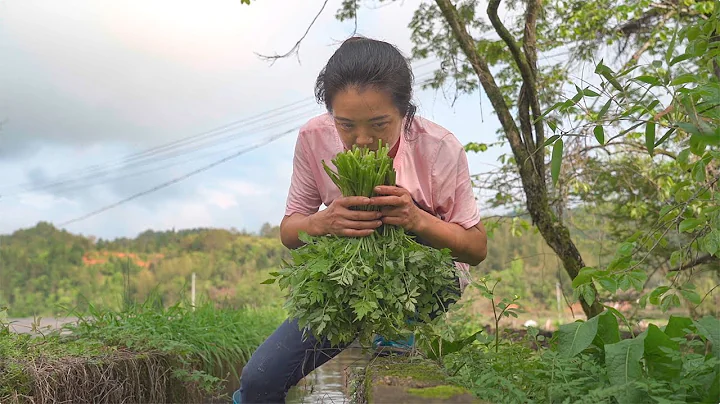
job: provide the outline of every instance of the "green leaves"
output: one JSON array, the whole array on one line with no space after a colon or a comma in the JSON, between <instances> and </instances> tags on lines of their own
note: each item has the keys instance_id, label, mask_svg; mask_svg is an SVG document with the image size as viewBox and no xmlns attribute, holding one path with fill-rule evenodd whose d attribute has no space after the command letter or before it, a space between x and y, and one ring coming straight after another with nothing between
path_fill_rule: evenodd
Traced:
<instances>
[{"instance_id":1,"label":"green leaves","mask_svg":"<svg viewBox=\"0 0 720 404\"><path fill-rule=\"evenodd\" d=\"M598 317L596 316L585 322L576 322L559 326L558 335L558 350L563 356L568 357L574 356L583 351L591 345L597 334L598 326Z\"/></svg>"},{"instance_id":2,"label":"green leaves","mask_svg":"<svg viewBox=\"0 0 720 404\"><path fill-rule=\"evenodd\" d=\"M642 392L635 387L632 382L640 379L644 373L640 362L644 353L644 336L621 341L614 344L605 345L605 360L608 378L611 384L618 386L623 386L623 390L615 396L620 404L627 403L638 403L642 398Z\"/></svg>"},{"instance_id":3,"label":"green leaves","mask_svg":"<svg viewBox=\"0 0 720 404\"><path fill-rule=\"evenodd\" d=\"M646 126L645 135L645 143L649 153L651 156L654 154L655 140L655 122L651 120L647 122Z\"/></svg>"},{"instance_id":4,"label":"green leaves","mask_svg":"<svg viewBox=\"0 0 720 404\"><path fill-rule=\"evenodd\" d=\"M385 225L368 237L354 238L330 236L310 237L306 234L301 236L306 245L292 251L292 263L287 263L275 274L281 289L287 291L286 309L291 318L297 318L300 327L308 329L316 338L328 338L333 345L349 343L358 337L364 342L369 342L373 334L380 334L387 338L399 338L404 331L413 331L418 325L414 320L431 324L430 316L434 312L441 314L445 309L440 307L452 297L459 294L455 264L448 249L439 250L419 244L400 227ZM371 196L376 185L394 184L395 173L392 167L392 161L387 155L387 146L381 146L377 152L356 149L338 154L333 161L337 171L325 165L326 172L346 196L359 195Z\"/></svg>"},{"instance_id":5,"label":"green leaves","mask_svg":"<svg viewBox=\"0 0 720 404\"><path fill-rule=\"evenodd\" d=\"M559 137L553 145L551 164L551 173L553 184L557 184L559 177L562 162L563 146L563 140Z\"/></svg>"},{"instance_id":6,"label":"green leaves","mask_svg":"<svg viewBox=\"0 0 720 404\"><path fill-rule=\"evenodd\" d=\"M599 125L596 125L593 131L595 137L599 144L604 145L605 143L605 138L603 126Z\"/></svg>"}]
</instances>

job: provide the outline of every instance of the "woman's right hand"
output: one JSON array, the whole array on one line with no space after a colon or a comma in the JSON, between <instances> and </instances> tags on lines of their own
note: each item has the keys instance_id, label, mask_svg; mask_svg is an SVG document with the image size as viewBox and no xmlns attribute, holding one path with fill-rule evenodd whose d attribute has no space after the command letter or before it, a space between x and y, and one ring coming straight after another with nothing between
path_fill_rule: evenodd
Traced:
<instances>
[{"instance_id":1,"label":"woman's right hand","mask_svg":"<svg viewBox=\"0 0 720 404\"><path fill-rule=\"evenodd\" d=\"M355 237L360 237L367 236L373 233L383 223L380 219L382 215L379 211L367 211L351 210L350 208L354 206L362 206L370 204L370 198L357 196L351 197L341 197L334 200L326 209L316 213L311 216L312 225L316 228L319 234L329 234L338 236Z\"/></svg>"}]
</instances>

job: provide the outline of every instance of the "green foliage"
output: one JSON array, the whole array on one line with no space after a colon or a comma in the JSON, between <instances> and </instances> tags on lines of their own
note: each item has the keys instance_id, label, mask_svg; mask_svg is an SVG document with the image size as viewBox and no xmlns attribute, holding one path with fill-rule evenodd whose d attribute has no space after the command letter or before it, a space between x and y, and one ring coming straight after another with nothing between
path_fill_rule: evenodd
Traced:
<instances>
[{"instance_id":1,"label":"green foliage","mask_svg":"<svg viewBox=\"0 0 720 404\"><path fill-rule=\"evenodd\" d=\"M460 293L456 284L456 271L449 249L438 250L418 243L400 227L386 225L367 237L355 238L332 236L311 237L304 233L299 236L305 244L292 252L292 263L288 263L267 283L277 281L282 290L289 289L286 306L290 316L297 319L301 328L310 330L315 337L329 339L333 345L347 344L359 337L361 341L369 341L374 333L390 338L398 338L407 330L416 330L417 322L430 323L432 314L445 312L443 303ZM337 173L325 165L325 170L345 196L372 196L377 185L395 185L395 173L385 145L376 152L358 148L339 154L333 160Z\"/></svg>"},{"instance_id":2,"label":"green foliage","mask_svg":"<svg viewBox=\"0 0 720 404\"><path fill-rule=\"evenodd\" d=\"M185 371L199 371L214 377L223 377L228 373L239 379L239 365L246 363L254 351L280 324L285 318L285 312L277 308L218 309L211 302L202 302L193 310L186 301L166 308L159 307L156 303L157 297L153 296L141 305L134 305L122 311L116 311L91 307L87 313L76 313L79 319L78 324L65 327L72 332L72 338L81 341L96 341L110 347L123 347L140 352L157 350L176 356Z\"/></svg>"},{"instance_id":3,"label":"green foliage","mask_svg":"<svg viewBox=\"0 0 720 404\"><path fill-rule=\"evenodd\" d=\"M155 295L140 305L134 305L120 311L101 309L91 306L87 312L75 313L79 318L78 323L64 327L72 334L65 335L55 332L39 336L11 333L7 323L0 324L0 376L0 399L19 392L31 393L31 378L26 368L37 366L35 362L44 361L82 358L88 361L112 361L113 353L119 351L130 351L138 354L160 352L170 359L170 372L181 381L199 383L204 391L211 393L218 392L228 374L239 379L238 372L254 351L277 327L286 317L285 312L277 308L267 308L219 309L209 302L203 302L193 310L187 303L174 305L166 309L158 306Z\"/></svg>"},{"instance_id":4,"label":"green foliage","mask_svg":"<svg viewBox=\"0 0 720 404\"><path fill-rule=\"evenodd\" d=\"M465 345L459 350L452 350L442 357L445 366L455 382L469 389L479 398L493 402L526 402L549 403L555 402L606 403L705 402L716 402L720 397L717 380L720 375L720 349L707 350L708 345L717 346L715 342L720 338L720 321L716 318L708 316L696 321L686 317L673 316L664 329L652 324L638 336L621 338L618 320L614 311L607 311L588 320L562 325L546 349L537 329L530 328L522 341L510 341L499 344L478 334L474 338L460 341Z\"/></svg>"},{"instance_id":5,"label":"green foliage","mask_svg":"<svg viewBox=\"0 0 720 404\"><path fill-rule=\"evenodd\" d=\"M158 232L145 231L133 239L120 238L112 241L74 235L42 222L32 228L19 230L10 235L0 237L0 305L8 305L8 314L12 317L63 315L70 309L85 310L91 304L97 307L119 310L128 302L144 301L154 289L162 299L161 305L171 306L189 292L192 272L196 273L198 295L204 295L219 304L238 307L245 305L281 305L282 297L279 288L266 288L259 294L255 286L271 271L276 269L288 254L276 235L278 230L269 225L262 226L260 237L234 230L204 229L175 230Z\"/></svg>"},{"instance_id":6,"label":"green foliage","mask_svg":"<svg viewBox=\"0 0 720 404\"><path fill-rule=\"evenodd\" d=\"M657 305L664 311L681 306L683 301L694 307L704 302L692 281L692 268L701 263L719 263L718 247L720 243L720 206L717 185L720 175L717 169L720 164L720 82L716 69L720 54L720 46L707 47L716 34L720 10L711 7L712 17L684 27L676 32L662 57L655 60L648 66L636 65L616 72L601 61L595 70L601 82L594 96L608 99L596 117L588 113L586 126L594 126L596 136L600 125L620 132L612 137L626 143L645 138L643 142L636 142L637 147L644 148L648 156L643 164L653 168L648 174L649 188L658 194L659 198L624 201L620 192L617 201L630 215L631 221L617 224L618 236L624 235L625 239L618 247L614 259L603 269L590 268L573 281L577 296L583 296L595 282L610 292L634 290L643 293L655 256L668 262L673 269L667 273L667 281L641 297L641 305ZM617 172L609 172L608 176L600 175L599 188L592 191L600 194L619 184L611 179ZM579 92L578 102L588 95ZM644 134L633 131L644 126ZM609 111L609 104L614 104L616 109ZM601 188L607 180L608 188ZM604 147L609 145L597 139ZM634 179L635 184L644 184Z\"/></svg>"}]
</instances>

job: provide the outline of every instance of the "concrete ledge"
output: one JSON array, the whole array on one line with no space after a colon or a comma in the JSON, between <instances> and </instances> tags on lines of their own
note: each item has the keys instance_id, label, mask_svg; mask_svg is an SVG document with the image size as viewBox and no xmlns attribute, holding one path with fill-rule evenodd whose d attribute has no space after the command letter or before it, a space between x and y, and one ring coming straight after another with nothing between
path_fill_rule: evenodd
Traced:
<instances>
[{"instance_id":1,"label":"concrete ledge","mask_svg":"<svg viewBox=\"0 0 720 404\"><path fill-rule=\"evenodd\" d=\"M389 357L372 359L366 367L359 367L348 369L349 392L350 402L355 404L406 403L476 403L481 404L485 403L477 398L464 388L455 385L448 381L443 369L434 362L417 357Z\"/></svg>"}]
</instances>

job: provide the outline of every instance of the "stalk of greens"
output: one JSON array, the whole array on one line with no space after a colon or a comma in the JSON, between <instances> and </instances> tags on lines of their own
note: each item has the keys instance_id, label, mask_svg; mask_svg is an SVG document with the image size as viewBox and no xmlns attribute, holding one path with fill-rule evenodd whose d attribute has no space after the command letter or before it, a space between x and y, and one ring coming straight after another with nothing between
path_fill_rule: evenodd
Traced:
<instances>
[{"instance_id":1,"label":"stalk of greens","mask_svg":"<svg viewBox=\"0 0 720 404\"><path fill-rule=\"evenodd\" d=\"M456 270L449 249L440 250L419 244L399 226L384 225L369 236L360 238L333 236L312 237L302 232L299 237L306 245L291 251L292 263L285 262L267 283L277 280L281 290L287 290L286 310L291 318L297 318L301 330L309 331L317 338L328 338L333 345L348 344L357 338L365 344L376 334L389 338L400 338L405 332L412 332L423 323L431 323L431 313L441 313L448 309L442 305L453 292L457 293ZM395 185L396 174L386 146L381 144L377 151L357 148L338 154L332 161L337 170L333 170L322 160L323 167L344 196L376 196L373 189L379 185ZM377 210L376 206L361 206L354 209Z\"/></svg>"}]
</instances>

